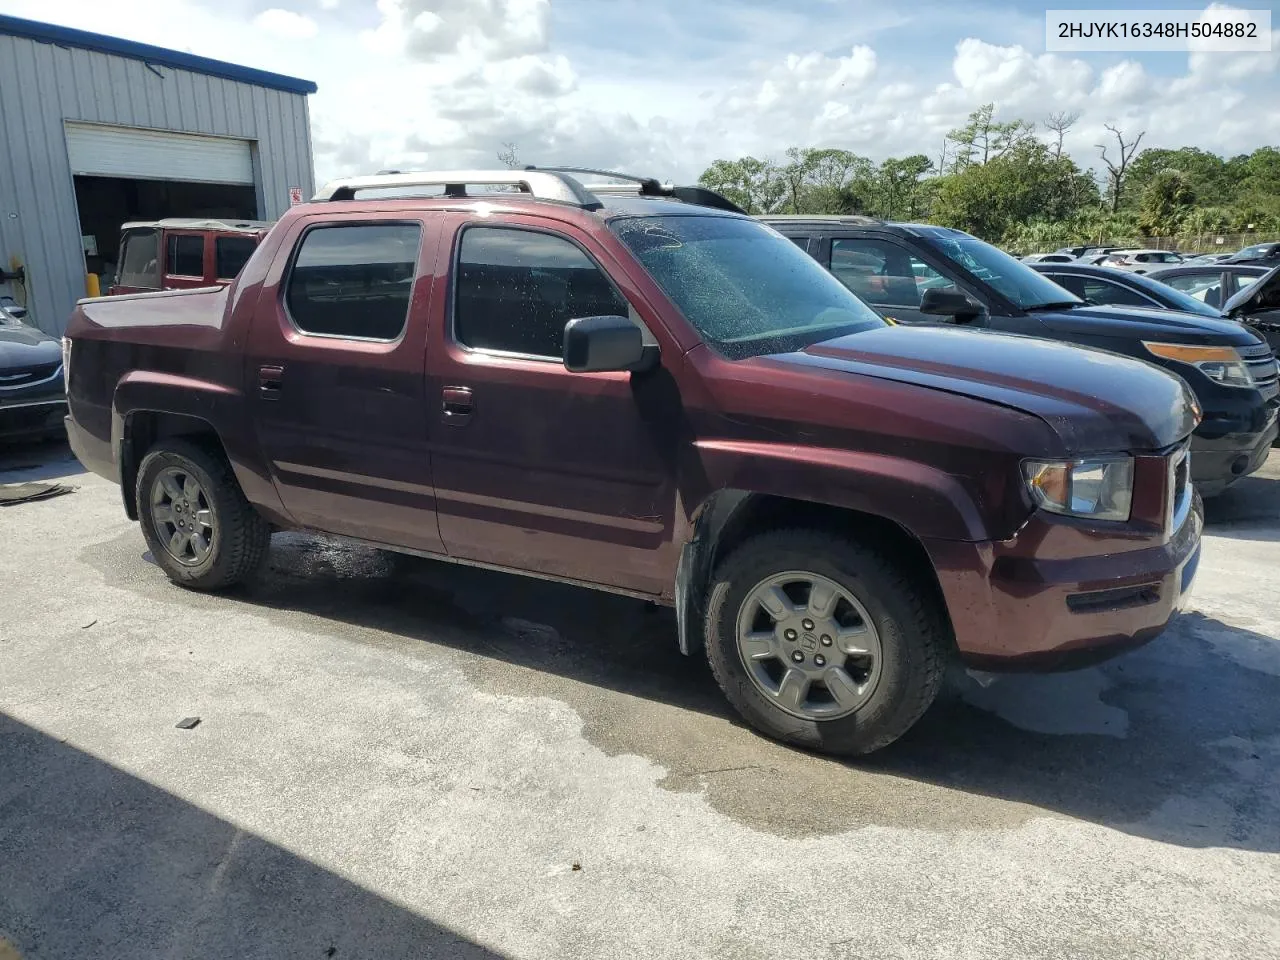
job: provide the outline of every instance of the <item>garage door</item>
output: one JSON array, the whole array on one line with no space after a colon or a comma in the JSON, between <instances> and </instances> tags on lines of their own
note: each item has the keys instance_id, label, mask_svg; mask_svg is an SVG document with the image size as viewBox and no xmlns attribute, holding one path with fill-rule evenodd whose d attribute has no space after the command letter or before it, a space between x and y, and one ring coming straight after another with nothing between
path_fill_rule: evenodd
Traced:
<instances>
[{"instance_id":1,"label":"garage door","mask_svg":"<svg viewBox=\"0 0 1280 960\"><path fill-rule=\"evenodd\" d=\"M240 184L254 184L250 144L247 140L201 136L114 126L66 123L66 136L69 156L73 175Z\"/></svg>"}]
</instances>

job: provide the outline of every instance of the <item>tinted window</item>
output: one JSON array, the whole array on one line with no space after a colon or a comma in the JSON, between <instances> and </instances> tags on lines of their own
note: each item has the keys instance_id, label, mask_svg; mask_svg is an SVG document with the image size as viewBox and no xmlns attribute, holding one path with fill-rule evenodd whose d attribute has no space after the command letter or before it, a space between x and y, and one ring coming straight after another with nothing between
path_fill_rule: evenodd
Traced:
<instances>
[{"instance_id":1,"label":"tinted window","mask_svg":"<svg viewBox=\"0 0 1280 960\"><path fill-rule=\"evenodd\" d=\"M609 225L706 341L731 359L798 349L826 339L884 326L884 321L845 288L827 270L776 231L756 221L738 217L699 215L616 218Z\"/></svg>"},{"instance_id":2,"label":"tinted window","mask_svg":"<svg viewBox=\"0 0 1280 960\"><path fill-rule=\"evenodd\" d=\"M802 250L807 250L809 239L808 237L798 237L794 236L789 238L795 244Z\"/></svg>"},{"instance_id":3,"label":"tinted window","mask_svg":"<svg viewBox=\"0 0 1280 960\"><path fill-rule=\"evenodd\" d=\"M919 308L923 290L941 286L953 286L950 281L928 265L912 255L904 248L887 241L858 238L832 240L831 272L863 301L877 305Z\"/></svg>"},{"instance_id":4,"label":"tinted window","mask_svg":"<svg viewBox=\"0 0 1280 960\"><path fill-rule=\"evenodd\" d=\"M117 279L117 283L122 286L149 288L155 289L159 288L159 233L155 230L134 230L127 233L122 241L123 245Z\"/></svg>"},{"instance_id":5,"label":"tinted window","mask_svg":"<svg viewBox=\"0 0 1280 960\"><path fill-rule=\"evenodd\" d=\"M421 230L417 224L390 224L324 227L310 230L304 235L293 265L285 297L292 321L301 331L316 334L394 341L404 329L414 278Z\"/></svg>"},{"instance_id":6,"label":"tinted window","mask_svg":"<svg viewBox=\"0 0 1280 960\"><path fill-rule=\"evenodd\" d=\"M175 276L204 277L204 237L199 235L169 234L167 240L166 274Z\"/></svg>"},{"instance_id":7,"label":"tinted window","mask_svg":"<svg viewBox=\"0 0 1280 960\"><path fill-rule=\"evenodd\" d=\"M215 238L215 256L216 278L227 280L234 279L239 273L258 244L256 238L248 237L230 237L224 236Z\"/></svg>"},{"instance_id":8,"label":"tinted window","mask_svg":"<svg viewBox=\"0 0 1280 960\"><path fill-rule=\"evenodd\" d=\"M1157 306L1152 300L1117 283L1093 278L1086 278L1083 283L1083 296L1089 303L1108 305Z\"/></svg>"},{"instance_id":9,"label":"tinted window","mask_svg":"<svg viewBox=\"0 0 1280 960\"><path fill-rule=\"evenodd\" d=\"M540 232L507 228L471 227L463 233L456 274L455 338L468 347L560 359L565 325L571 319L593 316L629 316L628 305L593 261L579 247L563 238Z\"/></svg>"}]
</instances>

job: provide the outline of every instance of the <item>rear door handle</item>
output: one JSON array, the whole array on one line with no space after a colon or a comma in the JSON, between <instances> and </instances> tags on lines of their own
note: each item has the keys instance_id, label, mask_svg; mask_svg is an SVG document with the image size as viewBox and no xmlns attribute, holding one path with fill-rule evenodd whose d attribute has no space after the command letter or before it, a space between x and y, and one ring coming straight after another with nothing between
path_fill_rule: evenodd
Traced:
<instances>
[{"instance_id":1,"label":"rear door handle","mask_svg":"<svg viewBox=\"0 0 1280 960\"><path fill-rule=\"evenodd\" d=\"M259 384L260 394L263 399L277 400L280 396L283 383L283 367L275 365L264 365L259 368Z\"/></svg>"},{"instance_id":2,"label":"rear door handle","mask_svg":"<svg viewBox=\"0 0 1280 960\"><path fill-rule=\"evenodd\" d=\"M445 386L442 390L442 410L445 421L454 424L466 422L470 417L473 410L473 394L470 388L462 386Z\"/></svg>"}]
</instances>

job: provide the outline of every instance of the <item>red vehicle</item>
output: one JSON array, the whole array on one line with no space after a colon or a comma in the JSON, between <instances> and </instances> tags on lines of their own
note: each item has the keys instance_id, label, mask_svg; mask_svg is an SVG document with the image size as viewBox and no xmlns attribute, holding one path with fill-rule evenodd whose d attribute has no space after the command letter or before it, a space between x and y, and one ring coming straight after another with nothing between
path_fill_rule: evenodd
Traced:
<instances>
[{"instance_id":1,"label":"red vehicle","mask_svg":"<svg viewBox=\"0 0 1280 960\"><path fill-rule=\"evenodd\" d=\"M68 326L70 439L84 465L122 484L124 506L170 579L194 589L220 589L254 574L276 528L322 531L403 552L586 585L675 606L681 650L704 651L728 699L758 730L785 741L834 753L867 753L898 738L932 702L951 657L988 668L1050 668L1108 656L1158 635L1182 603L1198 562L1202 510L1188 479L1187 440L1198 419L1185 382L1143 362L1064 344L969 330L889 326L798 247L710 192L643 180L588 188L570 170L387 175L336 182L274 226L235 282L222 288L82 301ZM444 196L386 198L386 192L428 188Z\"/></svg>"},{"instance_id":2,"label":"red vehicle","mask_svg":"<svg viewBox=\"0 0 1280 960\"><path fill-rule=\"evenodd\" d=\"M119 263L116 280L108 292L113 295L201 287L228 282L235 278L273 223L264 221L232 221L171 218L157 221L125 223L121 228Z\"/></svg>"}]
</instances>

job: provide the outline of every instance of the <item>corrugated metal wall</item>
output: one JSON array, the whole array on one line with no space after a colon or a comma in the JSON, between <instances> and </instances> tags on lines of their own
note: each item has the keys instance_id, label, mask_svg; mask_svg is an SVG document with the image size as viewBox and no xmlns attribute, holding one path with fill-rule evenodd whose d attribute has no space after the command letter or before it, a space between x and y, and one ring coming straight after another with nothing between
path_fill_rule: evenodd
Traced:
<instances>
[{"instance_id":1,"label":"corrugated metal wall","mask_svg":"<svg viewBox=\"0 0 1280 960\"><path fill-rule=\"evenodd\" d=\"M162 66L154 68L138 60L0 34L0 265L7 269L11 255L18 255L27 268L28 307L40 328L60 334L75 302L84 292L84 268L74 190L63 123L72 120L255 140L259 218L275 219L289 207L289 186L301 186L307 198L315 191L307 96Z\"/></svg>"}]
</instances>

